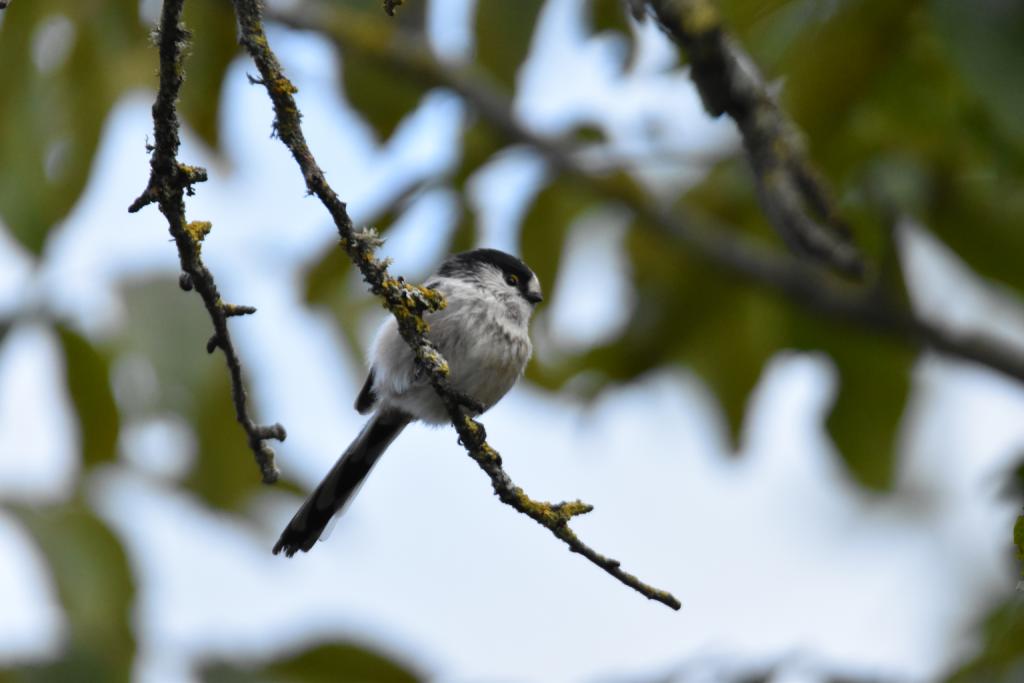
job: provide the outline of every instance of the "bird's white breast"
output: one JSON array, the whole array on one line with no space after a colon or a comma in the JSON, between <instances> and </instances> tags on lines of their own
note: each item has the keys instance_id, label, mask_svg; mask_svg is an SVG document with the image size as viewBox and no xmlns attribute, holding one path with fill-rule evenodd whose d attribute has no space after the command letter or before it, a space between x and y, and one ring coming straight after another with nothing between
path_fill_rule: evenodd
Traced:
<instances>
[{"instance_id":1,"label":"bird's white breast","mask_svg":"<svg viewBox=\"0 0 1024 683\"><path fill-rule=\"evenodd\" d=\"M521 376L532 353L532 346L528 335L529 307L523 302L494 295L483 295L477 286L447 279L440 288L449 302L445 309L425 316L430 328L429 337L449 363L449 378L454 388L489 408L502 398ZM394 320L389 319L379 335L373 351L374 386L381 403L401 410L423 421L439 424L448 422L448 415L433 389L416 368L411 350L400 336Z\"/></svg>"}]
</instances>

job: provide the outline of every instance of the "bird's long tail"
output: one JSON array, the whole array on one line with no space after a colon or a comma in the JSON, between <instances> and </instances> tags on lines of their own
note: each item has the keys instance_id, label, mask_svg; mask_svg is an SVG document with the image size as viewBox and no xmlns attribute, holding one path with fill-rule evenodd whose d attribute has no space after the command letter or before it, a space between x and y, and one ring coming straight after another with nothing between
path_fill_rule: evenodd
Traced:
<instances>
[{"instance_id":1,"label":"bird's long tail","mask_svg":"<svg viewBox=\"0 0 1024 683\"><path fill-rule=\"evenodd\" d=\"M373 466L386 449L411 420L406 414L382 411L373 416L326 476L298 510L273 547L273 553L278 554L282 549L289 558L299 550L308 551L314 545L333 516L340 511L356 491Z\"/></svg>"}]
</instances>

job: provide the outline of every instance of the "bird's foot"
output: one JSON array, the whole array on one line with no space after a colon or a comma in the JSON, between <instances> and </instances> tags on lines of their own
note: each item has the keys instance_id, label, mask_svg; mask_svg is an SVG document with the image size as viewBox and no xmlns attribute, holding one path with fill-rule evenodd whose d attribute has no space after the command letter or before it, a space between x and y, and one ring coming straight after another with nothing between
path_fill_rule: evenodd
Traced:
<instances>
[{"instance_id":1,"label":"bird's foot","mask_svg":"<svg viewBox=\"0 0 1024 683\"><path fill-rule=\"evenodd\" d=\"M452 389L452 396L457 404L467 409L473 416L482 414L486 409L483 403L465 393Z\"/></svg>"},{"instance_id":2,"label":"bird's foot","mask_svg":"<svg viewBox=\"0 0 1024 683\"><path fill-rule=\"evenodd\" d=\"M475 421L472 421L473 429L471 440L469 447L476 449L483 445L487 439L487 433L485 427L481 424ZM461 435L458 437L458 442L463 448L467 446Z\"/></svg>"}]
</instances>

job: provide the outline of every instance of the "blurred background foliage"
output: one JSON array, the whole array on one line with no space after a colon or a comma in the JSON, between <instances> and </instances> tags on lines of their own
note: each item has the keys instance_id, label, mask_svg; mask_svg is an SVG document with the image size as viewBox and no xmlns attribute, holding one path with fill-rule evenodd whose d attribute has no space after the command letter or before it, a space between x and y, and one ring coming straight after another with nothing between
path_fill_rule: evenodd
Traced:
<instances>
[{"instance_id":1,"label":"blurred background foliage","mask_svg":"<svg viewBox=\"0 0 1024 683\"><path fill-rule=\"evenodd\" d=\"M782 79L781 103L805 132L812 159L832 182L859 244L876 259L885 256L884 209L895 207L924 224L979 273L1017 294L1024 290L1024 86L1024 3L995 0L721 0L725 20L770 79ZM867 488L883 492L893 485L896 447L916 351L898 342L826 321L712 267L634 224L623 241L636 293L632 316L615 336L589 348L560 348L541 316L535 329L540 356L528 379L544 387L590 400L611 383L627 382L655 368L677 363L693 368L713 391L734 434L738 433L748 398L767 359L781 349L819 349L838 367L840 389L826 425L852 475ZM104 120L117 100L133 89L155 87L156 54L148 36L157 3L132 0L15 0L0 23L0 216L16 240L38 258L85 189ZM242 434L235 424L222 360L201 351L210 325L196 299L182 294L170 278L127 285L125 326L100 338L87 337L59 320L49 320L59 341L80 444L79 486L91 469L116 463L120 430L154 416L176 414L194 429L198 456L183 484L213 507L239 516L258 483ZM53 663L13 666L0 674L6 680L126 680L131 677L133 574L118 540L77 492L67 501L49 505L8 504L32 535L50 565L70 627L63 654ZM219 150L220 98L228 65L239 55L230 2L186 2L185 21L194 33L180 111L188 127L215 151ZM578 220L613 208L607 199L550 172L524 211L519 249L547 283L556 283L569 231ZM208 681L410 681L417 675L356 645L323 644L258 670L212 663L200 673ZM513 97L543 3L539 0L480 0L476 3L473 71ZM383 142L437 84L402 74L343 45L340 89ZM700 181L676 184L676 200L694 215L772 240L743 157L737 152L709 162ZM479 223L466 187L481 169L514 146L483 117L465 126L458 162L430 184L452 190L461 212L446 251L474 245ZM331 309L353 353L360 354L358 327L375 303L346 285L351 268L333 247L309 264L305 303ZM1008 603L986 622L981 654L949 679L956 682L1024 680L1024 617ZM385 18L377 0L337 0L332 7L360 20L365 38L384 50L409 35L423 37L426 0L408 0L394 20ZM636 33L617 0L587 2L590 32L621 44L621 74L630 76ZM600 151L609 136L597 120L565 136L576 147ZM420 188L413 188L371 221L385 234ZM141 355L156 370L149 382L120 371ZM7 319L0 335L20 321Z\"/></svg>"}]
</instances>

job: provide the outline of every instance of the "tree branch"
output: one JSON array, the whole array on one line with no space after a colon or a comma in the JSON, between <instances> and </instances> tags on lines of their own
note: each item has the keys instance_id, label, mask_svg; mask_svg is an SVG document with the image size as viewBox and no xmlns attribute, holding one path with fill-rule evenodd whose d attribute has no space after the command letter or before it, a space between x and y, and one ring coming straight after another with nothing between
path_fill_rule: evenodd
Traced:
<instances>
[{"instance_id":1,"label":"tree branch","mask_svg":"<svg viewBox=\"0 0 1024 683\"><path fill-rule=\"evenodd\" d=\"M864 264L852 241L849 229L841 219L825 183L807 159L799 130L784 114L770 94L753 60L724 30L714 0L647 0L664 31L686 51L689 56L692 76L708 113L715 117L725 113L735 121L740 131L756 180L763 210L780 236L797 253L807 255L848 275L863 276Z\"/></svg>"},{"instance_id":2,"label":"tree branch","mask_svg":"<svg viewBox=\"0 0 1024 683\"><path fill-rule=\"evenodd\" d=\"M187 222L185 217L184 194L194 194L193 185L207 179L205 169L180 163L177 158L180 142L176 103L184 76L183 53L191 36L181 23L183 0L164 0L158 32L159 66L159 87L153 110L155 144L151 150L151 174L146 188L128 209L134 212L155 201L168 222L170 232L176 244L182 272L178 282L184 291L195 289L202 299L213 324L214 333L207 344L207 351L211 353L218 347L223 351L230 375L236 418L244 430L265 483L274 483L279 475L273 450L265 442L270 439L284 441L286 434L281 424L257 425L249 415L240 362L230 336L227 324L227 317L255 312L255 308L226 304L222 301L212 274L205 266L201 258L201 244L212 227L209 222Z\"/></svg>"},{"instance_id":3,"label":"tree branch","mask_svg":"<svg viewBox=\"0 0 1024 683\"><path fill-rule=\"evenodd\" d=\"M382 21L357 12L319 2L309 2L286 12L274 13L274 19L296 28L324 32L353 54L373 60L399 74L425 84L450 89L510 143L527 145L541 155L553 168L572 178L597 198L619 202L635 214L641 226L682 245L710 263L756 283L769 286L807 309L895 337L915 346L928 348L989 367L1024 382L1024 351L971 330L953 330L923 319L906 306L897 303L879 286L851 285L778 250L772 250L721 225L708 227L710 221L661 204L637 185L590 172L576 157L569 144L534 133L514 117L510 100L484 76L458 64L439 64L418 36L404 35L380 41Z\"/></svg>"},{"instance_id":4,"label":"tree branch","mask_svg":"<svg viewBox=\"0 0 1024 683\"><path fill-rule=\"evenodd\" d=\"M582 542L568 526L572 517L592 511L592 506L578 501L553 504L532 499L512 481L502 468L500 455L486 441L485 428L466 413L466 398L455 392L448 381L448 364L427 336L429 327L422 317L425 313L438 310L445 305L443 297L433 290L410 285L389 275L386 261L375 258L374 249L380 242L374 233L355 231L345 205L329 185L308 147L300 125L301 116L293 96L298 90L284 75L264 33L259 0L234 0L241 42L253 59L260 74L258 82L266 87L275 111L274 131L291 152L302 172L308 191L322 202L334 219L342 247L357 267L373 293L382 299L384 305L396 318L400 333L413 351L417 362L444 403L461 442L469 454L488 476L499 499L548 529L574 552L579 553L629 587L674 609L682 606L674 596L651 586L622 570L618 561L600 554Z\"/></svg>"}]
</instances>

